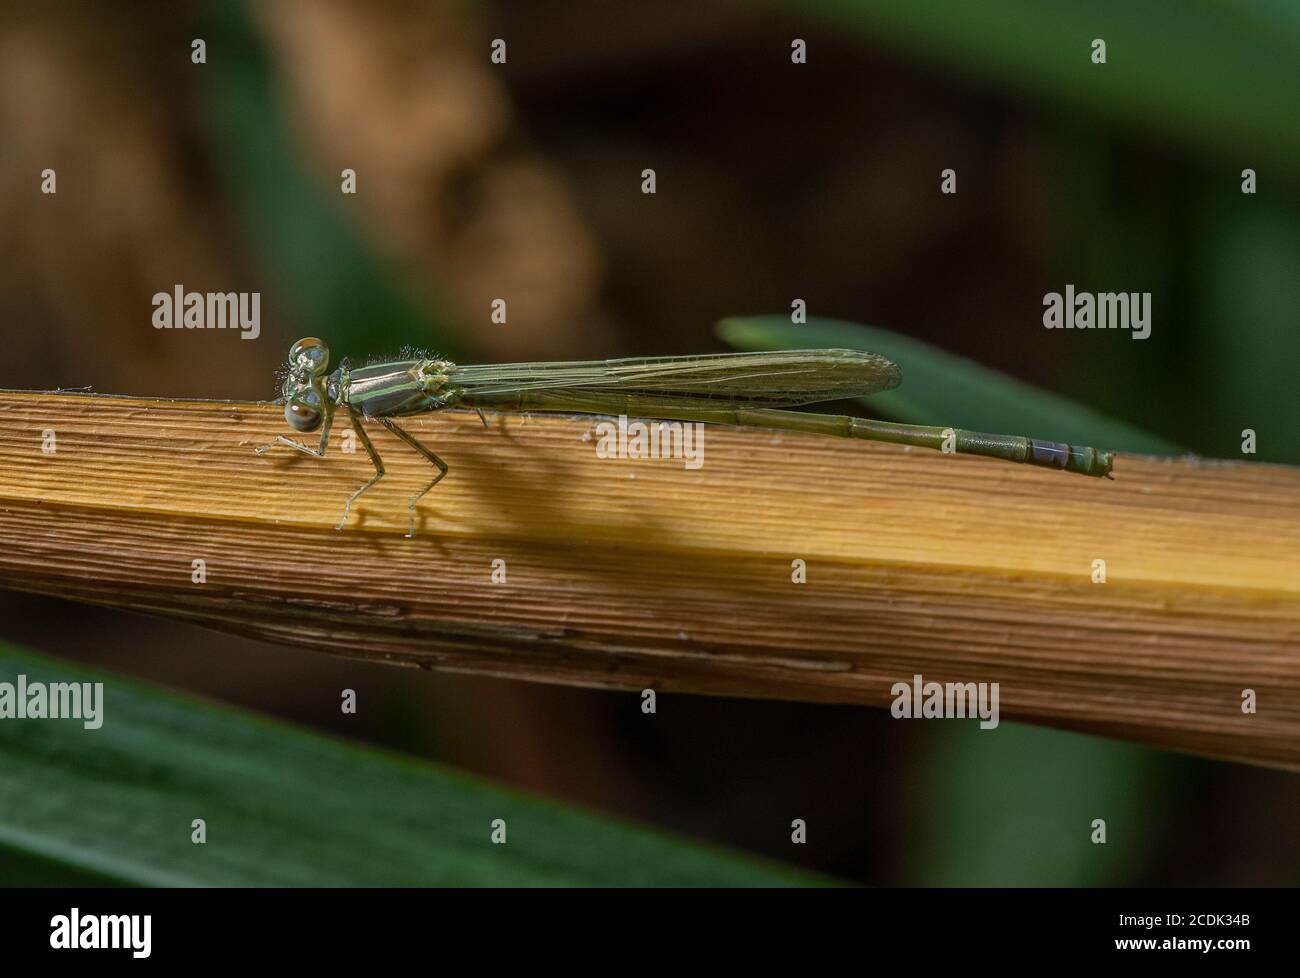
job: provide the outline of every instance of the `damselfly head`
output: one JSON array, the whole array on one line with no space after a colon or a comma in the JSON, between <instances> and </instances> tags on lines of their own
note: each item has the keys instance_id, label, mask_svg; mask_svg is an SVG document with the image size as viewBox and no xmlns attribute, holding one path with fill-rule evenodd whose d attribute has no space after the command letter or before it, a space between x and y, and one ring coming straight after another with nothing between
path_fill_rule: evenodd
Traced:
<instances>
[{"instance_id":1,"label":"damselfly head","mask_svg":"<svg viewBox=\"0 0 1300 978\"><path fill-rule=\"evenodd\" d=\"M295 342L289 353L288 371L284 379L282 394L285 401L285 416L287 423L297 431L309 432L320 426L326 408L321 386L329 364L329 351L327 346L320 338L308 337Z\"/></svg>"}]
</instances>

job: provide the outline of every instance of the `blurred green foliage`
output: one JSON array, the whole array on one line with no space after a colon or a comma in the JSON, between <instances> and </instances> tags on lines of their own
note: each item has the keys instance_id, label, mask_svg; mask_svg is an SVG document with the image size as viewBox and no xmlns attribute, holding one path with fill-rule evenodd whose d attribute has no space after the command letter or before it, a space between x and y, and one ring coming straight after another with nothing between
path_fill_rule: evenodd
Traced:
<instances>
[{"instance_id":1,"label":"blurred green foliage","mask_svg":"<svg viewBox=\"0 0 1300 978\"><path fill-rule=\"evenodd\" d=\"M287 725L0 645L0 681L104 682L101 728L87 731L79 720L6 720L0 727L0 879L44 885L493 885L512 886L805 885L830 881L494 787L446 768L306 733ZM191 822L206 821L207 844L193 844ZM506 821L506 844L490 842L494 819Z\"/></svg>"},{"instance_id":2,"label":"blurred green foliage","mask_svg":"<svg viewBox=\"0 0 1300 978\"><path fill-rule=\"evenodd\" d=\"M394 355L407 346L436 348L441 354L455 357L462 354L449 318L430 309L429 296L413 297L395 270L386 266L367 245L347 213L352 198L338 193L327 195L305 167L291 140L294 130L277 95L268 57L250 26L243 3L218 3L207 7L215 45L224 53L206 69L215 132L214 144L227 198L234 202L258 267L256 274L275 286L275 295L291 309L295 322L327 340L337 356L348 355L357 363L377 354Z\"/></svg>"},{"instance_id":3,"label":"blurred green foliage","mask_svg":"<svg viewBox=\"0 0 1300 978\"><path fill-rule=\"evenodd\" d=\"M822 15L855 30L863 39L892 46L928 65L958 71L970 79L999 86L1035 99L1049 111L1072 110L1108 126L1119 124L1146 137L1170 138L1233 165L1244 158L1294 173L1300 161L1300 102L1296 97L1296 66L1300 61L1300 8L1286 0L1191 0L1172 4L1158 0L1089 0L1085 3L1047 0L981 0L977 3L929 0L797 0L800 11ZM1092 42L1099 38L1106 42L1106 64L1092 63Z\"/></svg>"},{"instance_id":4,"label":"blurred green foliage","mask_svg":"<svg viewBox=\"0 0 1300 978\"><path fill-rule=\"evenodd\" d=\"M1026 98L1049 152L1042 168L1051 215L1050 289L1151 291L1155 318L1150 339L1121 343L1104 331L1074 333L1050 375L1052 388L1200 454L1241 459L1244 430L1257 433L1257 460L1300 463L1300 388L1292 376L1300 357L1300 330L1293 328L1300 308L1300 98L1296 97L1296 67L1300 62L1300 6L1284 1L1192 0L1174 5L1147 0L1099 0L1086 4L1017 0L956 3L945 0L815 0L798 7L935 71L950 73L955 87L983 86ZM1256 171L1257 193L1241 193L1242 170ZM1092 63L1092 41L1106 40L1106 64ZM1007 333L991 324L970 324L995 336Z\"/></svg>"},{"instance_id":5,"label":"blurred green foliage","mask_svg":"<svg viewBox=\"0 0 1300 978\"><path fill-rule=\"evenodd\" d=\"M1167 791L1167 755L1115 741L1006 722L991 731L981 730L976 723L945 723L924 768L915 801L917 830L910 841L918 884L940 886L1100 886L1129 884L1142 869L1160 827L1161 792ZM1095 819L1105 821L1105 844L1093 843Z\"/></svg>"}]
</instances>

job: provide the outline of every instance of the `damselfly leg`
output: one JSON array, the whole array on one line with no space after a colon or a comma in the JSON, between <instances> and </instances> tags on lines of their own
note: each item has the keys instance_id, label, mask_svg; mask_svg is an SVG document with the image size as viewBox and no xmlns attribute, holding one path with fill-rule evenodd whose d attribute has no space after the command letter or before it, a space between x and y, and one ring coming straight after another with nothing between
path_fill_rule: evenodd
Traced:
<instances>
[{"instance_id":1,"label":"damselfly leg","mask_svg":"<svg viewBox=\"0 0 1300 978\"><path fill-rule=\"evenodd\" d=\"M442 459L424 446L416 439L389 419L381 417L379 421L394 434L417 451L440 471L421 491L411 498L408 505L409 523L407 538L413 538L416 524L416 506L419 500L441 480L449 471L448 467Z\"/></svg>"},{"instance_id":2,"label":"damselfly leg","mask_svg":"<svg viewBox=\"0 0 1300 978\"><path fill-rule=\"evenodd\" d=\"M381 457L373 445L365 431L359 414L349 405L347 409L351 426L365 449L376 471L376 475L369 480L351 495L346 502L343 515L335 529L342 530L348 519L351 505L382 478L386 473Z\"/></svg>"}]
</instances>

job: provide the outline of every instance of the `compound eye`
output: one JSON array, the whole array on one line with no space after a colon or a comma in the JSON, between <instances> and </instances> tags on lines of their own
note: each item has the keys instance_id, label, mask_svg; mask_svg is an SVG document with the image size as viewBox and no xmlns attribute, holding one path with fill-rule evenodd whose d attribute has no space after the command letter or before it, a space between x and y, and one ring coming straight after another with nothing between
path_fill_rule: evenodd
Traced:
<instances>
[{"instance_id":1,"label":"compound eye","mask_svg":"<svg viewBox=\"0 0 1300 978\"><path fill-rule=\"evenodd\" d=\"M321 423L323 415L320 396L313 390L307 390L295 396L286 403L285 410L285 417L288 424L298 432L309 432L315 430Z\"/></svg>"},{"instance_id":2,"label":"compound eye","mask_svg":"<svg viewBox=\"0 0 1300 978\"><path fill-rule=\"evenodd\" d=\"M299 368L305 364L313 376L321 376L327 371L330 357L328 347L321 339L314 337L307 337L296 342L291 349L289 355L289 363L292 368Z\"/></svg>"}]
</instances>

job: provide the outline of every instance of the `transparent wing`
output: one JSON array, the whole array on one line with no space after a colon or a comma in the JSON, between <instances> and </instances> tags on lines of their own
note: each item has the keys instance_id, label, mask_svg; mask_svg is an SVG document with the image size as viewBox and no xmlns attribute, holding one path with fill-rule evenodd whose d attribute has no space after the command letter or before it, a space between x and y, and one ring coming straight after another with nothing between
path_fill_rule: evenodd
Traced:
<instances>
[{"instance_id":1,"label":"transparent wing","mask_svg":"<svg viewBox=\"0 0 1300 978\"><path fill-rule=\"evenodd\" d=\"M902 380L898 366L879 354L847 350L806 350L674 357L620 359L603 361L454 366L449 370L449 386L460 392L462 404L486 406L513 404L563 404L565 389L574 391L577 400L590 400L590 395L617 395L617 400L643 398L648 406L697 408L710 405L718 407L785 407L871 394L896 387Z\"/></svg>"}]
</instances>

